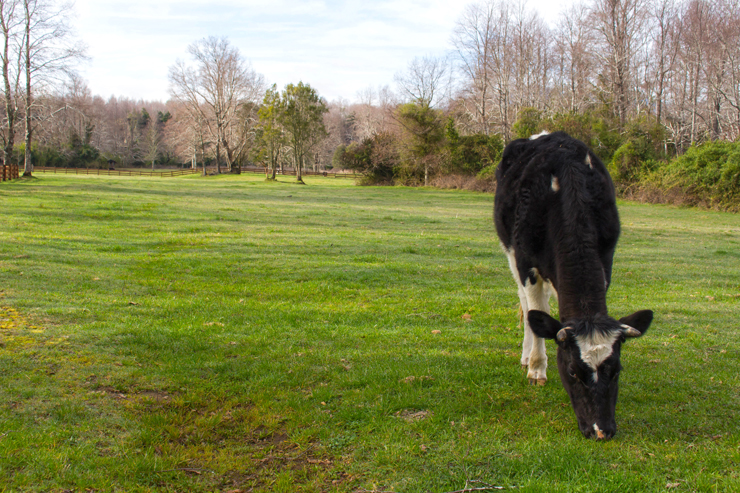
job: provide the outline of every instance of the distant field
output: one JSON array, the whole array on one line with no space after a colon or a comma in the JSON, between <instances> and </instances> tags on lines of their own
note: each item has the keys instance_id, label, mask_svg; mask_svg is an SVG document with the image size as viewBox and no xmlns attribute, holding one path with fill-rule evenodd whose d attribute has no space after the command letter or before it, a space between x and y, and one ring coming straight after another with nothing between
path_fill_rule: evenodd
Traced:
<instances>
[{"instance_id":1,"label":"distant field","mask_svg":"<svg viewBox=\"0 0 740 493\"><path fill-rule=\"evenodd\" d=\"M548 343L550 381L545 388L531 387L519 365L520 334L515 287L492 227L492 195L431 189L354 187L349 180L306 178L307 186L266 182L258 175L156 179L38 174L36 179L0 183L0 491L229 491L448 492L489 485L524 492L740 491L740 215L620 202L623 230L608 305L616 317L649 307L657 314L649 332L623 349L616 438L603 444L583 439L556 371L554 346Z\"/></svg>"}]
</instances>

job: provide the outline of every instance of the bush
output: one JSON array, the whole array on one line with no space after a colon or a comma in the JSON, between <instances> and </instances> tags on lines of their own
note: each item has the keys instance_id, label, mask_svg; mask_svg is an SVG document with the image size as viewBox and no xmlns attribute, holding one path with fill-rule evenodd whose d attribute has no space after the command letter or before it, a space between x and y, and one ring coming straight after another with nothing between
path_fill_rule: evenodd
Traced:
<instances>
[{"instance_id":1,"label":"bush","mask_svg":"<svg viewBox=\"0 0 740 493\"><path fill-rule=\"evenodd\" d=\"M550 131L563 131L573 137L586 143L601 160L606 163L610 162L615 151L623 144L624 138L620 133L618 124L609 117L607 110L598 108L579 113L574 112L554 114L549 122L545 124L543 129Z\"/></svg>"},{"instance_id":2,"label":"bush","mask_svg":"<svg viewBox=\"0 0 740 493\"><path fill-rule=\"evenodd\" d=\"M353 143L336 151L332 162L334 166L357 171L365 175L359 182L364 185L381 184L393 184L398 158L392 136L385 133L381 133L366 139L361 143Z\"/></svg>"},{"instance_id":3,"label":"bush","mask_svg":"<svg viewBox=\"0 0 740 493\"><path fill-rule=\"evenodd\" d=\"M665 158L663 143L665 139L665 128L653 119L647 116L643 116L630 122L626 130L626 141L617 149L608 165L609 171L613 179L617 184L626 185L637 183L646 175L658 167L657 161Z\"/></svg>"},{"instance_id":4,"label":"bush","mask_svg":"<svg viewBox=\"0 0 740 493\"><path fill-rule=\"evenodd\" d=\"M475 134L460 136L455 128L451 119L447 126L447 165L442 168L443 174L457 174L473 176L490 166L495 166L500 159L504 147L502 138L498 135Z\"/></svg>"},{"instance_id":5,"label":"bush","mask_svg":"<svg viewBox=\"0 0 740 493\"><path fill-rule=\"evenodd\" d=\"M530 107L526 107L519 110L517 121L512 126L512 131L514 135L514 138L528 138L545 130L545 123L542 118L542 112L536 108Z\"/></svg>"},{"instance_id":6,"label":"bush","mask_svg":"<svg viewBox=\"0 0 740 493\"><path fill-rule=\"evenodd\" d=\"M664 190L679 189L690 198L691 203L701 204L711 207L736 211L740 209L740 143L716 141L689 148L685 154L674 159L667 164L654 171L649 177L649 181Z\"/></svg>"}]
</instances>

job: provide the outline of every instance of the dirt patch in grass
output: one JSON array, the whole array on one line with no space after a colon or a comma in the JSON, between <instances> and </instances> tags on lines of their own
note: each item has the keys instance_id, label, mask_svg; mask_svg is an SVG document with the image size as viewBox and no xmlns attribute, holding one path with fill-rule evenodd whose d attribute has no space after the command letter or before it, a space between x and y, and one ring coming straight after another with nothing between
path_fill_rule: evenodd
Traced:
<instances>
[{"instance_id":1,"label":"dirt patch in grass","mask_svg":"<svg viewBox=\"0 0 740 493\"><path fill-rule=\"evenodd\" d=\"M428 410L405 409L395 413L395 416L405 421L410 423L420 421L432 416L434 416L432 412Z\"/></svg>"}]
</instances>

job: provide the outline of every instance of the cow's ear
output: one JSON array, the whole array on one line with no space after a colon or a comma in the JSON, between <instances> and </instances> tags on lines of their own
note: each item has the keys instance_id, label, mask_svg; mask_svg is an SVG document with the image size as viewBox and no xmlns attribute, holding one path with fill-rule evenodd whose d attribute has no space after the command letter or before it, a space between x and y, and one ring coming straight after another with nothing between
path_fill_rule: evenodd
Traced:
<instances>
[{"instance_id":1,"label":"cow's ear","mask_svg":"<svg viewBox=\"0 0 740 493\"><path fill-rule=\"evenodd\" d=\"M542 311L534 310L530 310L527 315L530 328L534 334L541 338L548 339L555 339L558 333L563 327L559 321Z\"/></svg>"},{"instance_id":2,"label":"cow's ear","mask_svg":"<svg viewBox=\"0 0 740 493\"><path fill-rule=\"evenodd\" d=\"M626 317L621 318L619 321L625 328L628 331L628 336L633 337L644 335L651 323L653 318L653 312L650 310L641 310L643 311L638 311ZM638 332L633 335L629 335L633 331L629 331L630 328L634 329Z\"/></svg>"}]
</instances>

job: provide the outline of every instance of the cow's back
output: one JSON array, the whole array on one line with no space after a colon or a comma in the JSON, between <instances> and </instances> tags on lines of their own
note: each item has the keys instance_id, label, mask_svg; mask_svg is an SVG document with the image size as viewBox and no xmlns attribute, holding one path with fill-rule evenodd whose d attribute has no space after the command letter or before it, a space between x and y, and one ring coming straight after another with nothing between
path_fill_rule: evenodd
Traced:
<instances>
[{"instance_id":1,"label":"cow's back","mask_svg":"<svg viewBox=\"0 0 740 493\"><path fill-rule=\"evenodd\" d=\"M611 276L611 261L619 234L619 223L613 184L604 164L584 144L560 131L533 139L519 139L511 142L505 149L496 173L497 185L494 216L497 232L504 247L515 251L522 281L533 267L545 278L553 280L557 288L556 269L556 251L582 251L597 256L604 269L608 283Z\"/></svg>"}]
</instances>

